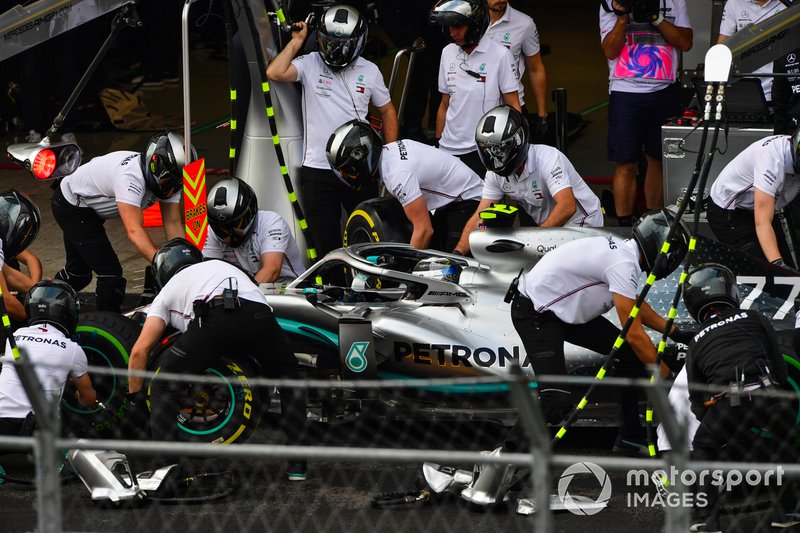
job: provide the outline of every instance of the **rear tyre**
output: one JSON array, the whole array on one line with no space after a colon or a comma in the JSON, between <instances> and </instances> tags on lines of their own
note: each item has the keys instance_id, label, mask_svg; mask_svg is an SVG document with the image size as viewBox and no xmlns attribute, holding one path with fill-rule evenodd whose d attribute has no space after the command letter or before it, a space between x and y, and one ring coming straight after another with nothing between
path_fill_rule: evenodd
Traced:
<instances>
[{"instance_id":1,"label":"rear tyre","mask_svg":"<svg viewBox=\"0 0 800 533\"><path fill-rule=\"evenodd\" d=\"M392 196L367 200L358 204L348 218L343 237L343 245L347 246L352 244L372 242L397 242L406 243L410 242L413 228L405 215L401 204Z\"/></svg>"}]
</instances>

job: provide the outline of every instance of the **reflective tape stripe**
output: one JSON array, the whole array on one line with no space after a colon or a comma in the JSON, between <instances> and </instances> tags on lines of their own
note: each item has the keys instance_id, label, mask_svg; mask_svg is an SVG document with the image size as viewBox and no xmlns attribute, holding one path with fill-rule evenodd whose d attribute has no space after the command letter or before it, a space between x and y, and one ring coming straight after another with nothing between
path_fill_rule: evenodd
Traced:
<instances>
[{"instance_id":1,"label":"reflective tape stripe","mask_svg":"<svg viewBox=\"0 0 800 533\"><path fill-rule=\"evenodd\" d=\"M652 272L651 274L649 274L647 279L646 282L647 285L652 286L656 280L655 276Z\"/></svg>"},{"instance_id":2,"label":"reflective tape stripe","mask_svg":"<svg viewBox=\"0 0 800 533\"><path fill-rule=\"evenodd\" d=\"M648 422L652 422L653 420L653 410L651 409L647 409L646 412L646 421Z\"/></svg>"},{"instance_id":3,"label":"reflective tape stripe","mask_svg":"<svg viewBox=\"0 0 800 533\"><path fill-rule=\"evenodd\" d=\"M557 439L561 439L564 435L566 432L566 428L563 427L557 432L556 437Z\"/></svg>"},{"instance_id":4,"label":"reflective tape stripe","mask_svg":"<svg viewBox=\"0 0 800 533\"><path fill-rule=\"evenodd\" d=\"M588 402L587 398L584 396L577 406L578 409L581 410L585 407Z\"/></svg>"},{"instance_id":5,"label":"reflective tape stripe","mask_svg":"<svg viewBox=\"0 0 800 533\"><path fill-rule=\"evenodd\" d=\"M606 369L601 367L596 376L596 377L598 380L602 380L606 373Z\"/></svg>"},{"instance_id":6,"label":"reflective tape stripe","mask_svg":"<svg viewBox=\"0 0 800 533\"><path fill-rule=\"evenodd\" d=\"M630 314L631 317L635 319L638 315L639 310L640 310L638 306L634 306L631 311Z\"/></svg>"},{"instance_id":7,"label":"reflective tape stripe","mask_svg":"<svg viewBox=\"0 0 800 533\"><path fill-rule=\"evenodd\" d=\"M615 349L619 349L624 343L624 339L618 336L614 343L614 347Z\"/></svg>"},{"instance_id":8,"label":"reflective tape stripe","mask_svg":"<svg viewBox=\"0 0 800 533\"><path fill-rule=\"evenodd\" d=\"M305 219L300 219L302 220L298 220L298 225L299 225L301 229L305 230L307 227L307 223Z\"/></svg>"},{"instance_id":9,"label":"reflective tape stripe","mask_svg":"<svg viewBox=\"0 0 800 533\"><path fill-rule=\"evenodd\" d=\"M293 203L297 201L297 196L295 192L293 191L288 195L291 203Z\"/></svg>"},{"instance_id":10,"label":"reflective tape stripe","mask_svg":"<svg viewBox=\"0 0 800 533\"><path fill-rule=\"evenodd\" d=\"M677 309L673 307L671 307L668 314L668 318L673 319L675 319L677 315Z\"/></svg>"},{"instance_id":11,"label":"reflective tape stripe","mask_svg":"<svg viewBox=\"0 0 800 533\"><path fill-rule=\"evenodd\" d=\"M668 254L670 247L670 243L667 241L665 241L662 245L661 249L661 253L666 254L664 255Z\"/></svg>"}]
</instances>

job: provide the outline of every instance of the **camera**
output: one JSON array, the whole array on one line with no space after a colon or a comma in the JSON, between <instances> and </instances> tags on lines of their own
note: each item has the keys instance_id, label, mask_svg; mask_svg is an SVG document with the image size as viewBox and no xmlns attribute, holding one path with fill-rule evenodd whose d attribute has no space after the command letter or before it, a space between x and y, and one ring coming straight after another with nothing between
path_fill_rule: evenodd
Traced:
<instances>
[{"instance_id":1,"label":"camera","mask_svg":"<svg viewBox=\"0 0 800 533\"><path fill-rule=\"evenodd\" d=\"M623 8L622 12L611 8L611 2L606 0L602 0L606 11L609 12L614 12L619 15L626 13L630 15L631 21L635 23L650 23L657 20L661 6L661 0L616 0L617 4Z\"/></svg>"}]
</instances>

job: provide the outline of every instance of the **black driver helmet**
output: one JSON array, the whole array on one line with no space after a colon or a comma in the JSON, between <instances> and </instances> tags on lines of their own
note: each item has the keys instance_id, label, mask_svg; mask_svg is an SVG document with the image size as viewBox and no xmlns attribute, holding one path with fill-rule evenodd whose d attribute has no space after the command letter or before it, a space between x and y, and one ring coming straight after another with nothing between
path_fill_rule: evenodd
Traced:
<instances>
[{"instance_id":1,"label":"black driver helmet","mask_svg":"<svg viewBox=\"0 0 800 533\"><path fill-rule=\"evenodd\" d=\"M196 160L197 154L193 146L189 158L186 157L183 137L171 132L164 132L151 136L140 159L141 165L147 188L159 199L166 199L172 197L181 189L183 181L183 172L182 167Z\"/></svg>"},{"instance_id":2,"label":"black driver helmet","mask_svg":"<svg viewBox=\"0 0 800 533\"><path fill-rule=\"evenodd\" d=\"M230 238L229 245L235 248L244 243L252 233L255 227L255 221L258 211L257 195L250 185L237 177L230 177L222 180L211 188L207 197L208 221L211 228L220 239Z\"/></svg>"},{"instance_id":3,"label":"black driver helmet","mask_svg":"<svg viewBox=\"0 0 800 533\"><path fill-rule=\"evenodd\" d=\"M0 239L2 239L2 251L7 260L13 258L28 247L35 240L41 225L41 215L38 207L29 196L12 189L0 194Z\"/></svg>"},{"instance_id":4,"label":"black driver helmet","mask_svg":"<svg viewBox=\"0 0 800 533\"><path fill-rule=\"evenodd\" d=\"M517 172L526 160L529 146L529 127L526 119L518 110L506 105L502 105L492 109L480 118L476 129L475 138L480 158L487 170L494 172L502 176L508 177Z\"/></svg>"},{"instance_id":5,"label":"black driver helmet","mask_svg":"<svg viewBox=\"0 0 800 533\"><path fill-rule=\"evenodd\" d=\"M684 302L690 315L700 324L708 318L708 313L713 309L718 310L732 308L738 308L740 304L740 297L735 277L732 271L723 265L712 263L705 263L696 266L690 271L684 283L683 296Z\"/></svg>"},{"instance_id":6,"label":"black driver helmet","mask_svg":"<svg viewBox=\"0 0 800 533\"><path fill-rule=\"evenodd\" d=\"M366 20L356 8L345 5L335 5L328 8L319 18L317 26L317 47L322 59L327 66L335 70L339 70L347 66L360 56L365 46L368 28Z\"/></svg>"},{"instance_id":7,"label":"black driver helmet","mask_svg":"<svg viewBox=\"0 0 800 533\"><path fill-rule=\"evenodd\" d=\"M26 296L24 305L28 320L28 324L32 326L36 324L45 323L53 324L69 338L75 333L79 314L79 303L75 292L69 284L61 280L54 279L39 281L29 291Z\"/></svg>"},{"instance_id":8,"label":"black driver helmet","mask_svg":"<svg viewBox=\"0 0 800 533\"><path fill-rule=\"evenodd\" d=\"M326 156L333 171L343 183L352 188L358 190L374 181L378 170L381 157L383 144L380 137L369 124L354 119L338 127L330 137L326 147Z\"/></svg>"},{"instance_id":9,"label":"black driver helmet","mask_svg":"<svg viewBox=\"0 0 800 533\"><path fill-rule=\"evenodd\" d=\"M439 0L430 12L429 19L430 24L442 26L444 31L453 26L468 26L464 42L460 47L464 49L477 46L489 25L489 15L485 0Z\"/></svg>"},{"instance_id":10,"label":"black driver helmet","mask_svg":"<svg viewBox=\"0 0 800 533\"><path fill-rule=\"evenodd\" d=\"M174 238L161 246L154 256L152 264L156 286L158 290L162 289L174 275L184 268L203 261L203 257L201 251L184 238Z\"/></svg>"},{"instance_id":11,"label":"black driver helmet","mask_svg":"<svg viewBox=\"0 0 800 533\"><path fill-rule=\"evenodd\" d=\"M791 153L793 165L794 173L796 174L800 174L800 127L799 125L794 133L791 137L790 141L791 145Z\"/></svg>"},{"instance_id":12,"label":"black driver helmet","mask_svg":"<svg viewBox=\"0 0 800 533\"><path fill-rule=\"evenodd\" d=\"M644 269L648 274L652 273L656 265L656 260L669 232L670 225L675 219L674 214L664 208L645 213L636 223L633 228L633 237L637 243L644 259ZM662 279L674 271L680 264L688 251L689 233L684 223L680 220L672 237L665 266L658 274L656 279Z\"/></svg>"}]
</instances>

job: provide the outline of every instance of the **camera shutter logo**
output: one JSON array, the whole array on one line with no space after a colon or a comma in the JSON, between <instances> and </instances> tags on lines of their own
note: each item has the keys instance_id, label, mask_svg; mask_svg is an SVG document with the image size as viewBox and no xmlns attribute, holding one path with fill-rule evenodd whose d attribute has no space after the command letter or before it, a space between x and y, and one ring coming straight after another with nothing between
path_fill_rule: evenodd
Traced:
<instances>
[{"instance_id":1,"label":"camera shutter logo","mask_svg":"<svg viewBox=\"0 0 800 533\"><path fill-rule=\"evenodd\" d=\"M351 346L345 359L345 363L350 370L356 373L363 372L367 367L367 363L366 352L369 342L354 342Z\"/></svg>"},{"instance_id":2,"label":"camera shutter logo","mask_svg":"<svg viewBox=\"0 0 800 533\"><path fill-rule=\"evenodd\" d=\"M598 513L607 506L611 496L611 483L609 477L603 468L591 462L580 462L569 466L562 474L558 483L558 498L568 511L577 515L592 515ZM600 493L595 501L591 505L584 508L580 501L576 501L570 494L568 490L570 484L573 478L576 474L587 474L589 473L593 474L599 483L601 487Z\"/></svg>"}]
</instances>

